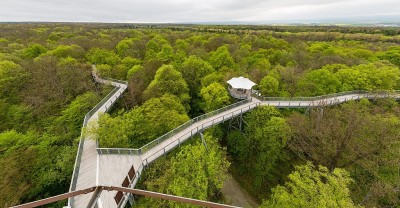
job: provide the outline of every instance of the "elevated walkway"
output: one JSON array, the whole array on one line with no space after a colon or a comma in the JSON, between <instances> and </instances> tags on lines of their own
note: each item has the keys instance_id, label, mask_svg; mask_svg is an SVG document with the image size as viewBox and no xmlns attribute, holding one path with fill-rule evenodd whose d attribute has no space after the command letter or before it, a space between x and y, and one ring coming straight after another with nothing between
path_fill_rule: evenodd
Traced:
<instances>
[{"instance_id":1,"label":"elevated walkway","mask_svg":"<svg viewBox=\"0 0 400 208\"><path fill-rule=\"evenodd\" d=\"M316 97L281 98L259 97L254 97L249 100L245 100L192 119L171 131L153 141L138 149L114 148L98 148L96 141L88 137L81 137L80 141L73 175L71 183L70 191L81 190L95 186L118 186L134 188L138 181L143 169L153 161L179 146L190 138L206 129L229 120L253 109L258 106L263 105L274 106L278 108L305 108L320 107L334 105L353 100L357 100L363 98L376 99L388 97L400 99L400 95L398 92L390 93L373 93L362 91L354 91ZM124 207L133 196L129 193L125 193L113 191L103 191L98 198L91 193L74 197L69 199L69 206L78 208L83 207ZM89 123L92 125L97 125L97 121L100 115L108 110L112 104L116 101L127 88L127 84L116 80L108 80L99 78L95 73L94 77L97 82L111 84L116 88L108 95L94 108L85 116L84 127ZM94 204L88 204L93 200Z\"/></svg>"},{"instance_id":2,"label":"elevated walkway","mask_svg":"<svg viewBox=\"0 0 400 208\"><path fill-rule=\"evenodd\" d=\"M83 128L82 131L77 154L71 183L70 187L70 191L80 190L98 185L98 176L99 164L98 155L96 151L97 143L95 139L83 135ZM127 88L127 84L120 81L116 81L103 79L99 78L93 65L93 77L95 81L100 83L109 84L115 87L107 96L103 99L86 115L82 126L90 128L90 125L97 125L97 121L100 115L108 111L110 108ZM71 207L86 207L90 200L92 194L88 194L84 195L78 196L69 199L67 204Z\"/></svg>"},{"instance_id":3,"label":"elevated walkway","mask_svg":"<svg viewBox=\"0 0 400 208\"><path fill-rule=\"evenodd\" d=\"M142 172L143 168L147 166L158 158L164 155L175 148L179 146L193 136L206 129L229 120L251 110L260 105L274 106L278 108L302 108L319 107L335 105L352 100L358 100L364 98L373 99L377 99L389 97L397 99L400 99L400 95L396 93L371 93L359 91L352 91L324 96L314 97L292 98L266 98L260 97L249 100L245 100L192 119L184 124L138 149L114 148L97 148L98 155L117 155L121 158L125 156L126 158L135 157L134 167L136 178L133 180L129 180L129 187L134 188ZM127 202L130 196L126 193L117 207L123 207ZM119 181L123 182L123 177L127 177L127 170ZM128 164L120 163L121 167ZM117 163L116 159L112 162Z\"/></svg>"}]
</instances>

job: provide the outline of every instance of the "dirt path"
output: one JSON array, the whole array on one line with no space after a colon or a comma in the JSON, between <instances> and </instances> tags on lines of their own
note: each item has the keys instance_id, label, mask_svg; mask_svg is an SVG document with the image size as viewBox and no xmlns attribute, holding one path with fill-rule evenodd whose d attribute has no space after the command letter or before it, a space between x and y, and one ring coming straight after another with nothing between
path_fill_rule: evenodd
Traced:
<instances>
[{"instance_id":1,"label":"dirt path","mask_svg":"<svg viewBox=\"0 0 400 208\"><path fill-rule=\"evenodd\" d=\"M244 190L232 176L230 176L225 182L223 187L221 191L227 203L231 205L247 208L254 208L259 206L259 204Z\"/></svg>"}]
</instances>

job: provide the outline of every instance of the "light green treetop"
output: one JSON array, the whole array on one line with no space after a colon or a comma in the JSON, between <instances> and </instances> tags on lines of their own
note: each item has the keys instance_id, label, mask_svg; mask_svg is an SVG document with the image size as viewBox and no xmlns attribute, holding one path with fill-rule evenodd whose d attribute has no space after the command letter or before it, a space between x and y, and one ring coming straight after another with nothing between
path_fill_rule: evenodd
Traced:
<instances>
[{"instance_id":1,"label":"light green treetop","mask_svg":"<svg viewBox=\"0 0 400 208\"><path fill-rule=\"evenodd\" d=\"M329 94L337 92L340 87L340 83L335 74L326 69L321 69L317 70L314 70L308 73L299 81L298 86L300 90L304 92L304 95L309 96L322 95Z\"/></svg>"},{"instance_id":2,"label":"light green treetop","mask_svg":"<svg viewBox=\"0 0 400 208\"><path fill-rule=\"evenodd\" d=\"M312 208L343 208L360 207L354 204L350 197L350 191L348 186L352 181L349 174L346 170L337 168L330 172L327 167L321 166L315 167L310 161L306 165L296 166L295 171L288 176L289 180L283 187L279 185L275 188L273 190L272 196L270 200L264 202L261 206L263 208L277 207L282 208L301 208L305 207Z\"/></svg>"},{"instance_id":3,"label":"light green treetop","mask_svg":"<svg viewBox=\"0 0 400 208\"><path fill-rule=\"evenodd\" d=\"M199 141L193 144L186 145L169 161L165 161L161 164L167 167L163 174L155 180L149 180L145 182L148 190L197 199L204 200L210 200L215 198L217 194L221 189L225 180L228 176L227 171L230 164L227 160L225 150L220 147L217 139L205 134L204 138L207 144L207 148ZM162 201L149 198L146 198L138 203L139 207L192 207L194 206L181 203L177 203L170 201Z\"/></svg>"},{"instance_id":4,"label":"light green treetop","mask_svg":"<svg viewBox=\"0 0 400 208\"><path fill-rule=\"evenodd\" d=\"M162 65L157 71L153 81L149 85L143 94L146 99L154 98L156 97L160 97L168 93L177 96L180 100L184 104L188 102L190 98L188 92L189 94L189 89L187 84L183 78L181 73L174 69L173 65Z\"/></svg>"},{"instance_id":5,"label":"light green treetop","mask_svg":"<svg viewBox=\"0 0 400 208\"><path fill-rule=\"evenodd\" d=\"M211 65L217 70L219 70L224 67L231 68L234 66L234 61L229 51L227 46L220 46L216 51L212 52L212 54L209 61L210 61Z\"/></svg>"},{"instance_id":6,"label":"light green treetop","mask_svg":"<svg viewBox=\"0 0 400 208\"><path fill-rule=\"evenodd\" d=\"M184 107L174 95L166 94L158 98L153 98L147 101L141 106L134 109L120 116L112 117L106 114L100 117L99 126L95 131L90 131L90 133L94 133L99 136L100 145L107 147L139 147L162 135L189 120Z\"/></svg>"},{"instance_id":7,"label":"light green treetop","mask_svg":"<svg viewBox=\"0 0 400 208\"><path fill-rule=\"evenodd\" d=\"M201 80L206 76L209 74L213 73L215 71L209 63L196 56L191 56L184 61L180 70L189 87L190 91L192 95L197 94L198 94L201 86Z\"/></svg>"},{"instance_id":8,"label":"light green treetop","mask_svg":"<svg viewBox=\"0 0 400 208\"><path fill-rule=\"evenodd\" d=\"M201 89L200 94L204 101L204 107L203 107L206 112L209 112L217 109L229 104L230 100L229 94L228 94L227 90L223 86L218 83L215 82L206 87Z\"/></svg>"},{"instance_id":9,"label":"light green treetop","mask_svg":"<svg viewBox=\"0 0 400 208\"><path fill-rule=\"evenodd\" d=\"M278 95L279 87L279 82L275 77L268 75L267 74L261 81L259 85L260 90L262 95L265 96L274 96Z\"/></svg>"},{"instance_id":10,"label":"light green treetop","mask_svg":"<svg viewBox=\"0 0 400 208\"><path fill-rule=\"evenodd\" d=\"M28 58L35 58L39 56L41 54L45 52L46 52L46 48L44 46L35 43L30 45L22 51L22 56Z\"/></svg>"}]
</instances>

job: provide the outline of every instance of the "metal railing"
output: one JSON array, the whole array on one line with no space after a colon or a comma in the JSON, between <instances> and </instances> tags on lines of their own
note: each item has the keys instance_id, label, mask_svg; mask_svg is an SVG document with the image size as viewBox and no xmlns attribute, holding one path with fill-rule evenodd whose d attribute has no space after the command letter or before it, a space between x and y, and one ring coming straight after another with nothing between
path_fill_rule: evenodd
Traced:
<instances>
[{"instance_id":1,"label":"metal railing","mask_svg":"<svg viewBox=\"0 0 400 208\"><path fill-rule=\"evenodd\" d=\"M400 98L399 91L385 92L373 92L363 91L357 90L359 91L352 91L336 93L322 96L308 97L263 97L253 94L253 96L261 101L258 105L269 105L277 107L294 108L303 107L312 107L318 105L332 105L347 101L348 100L353 100L363 98L382 98L387 97ZM152 141L141 147L136 149L124 148L98 148L97 150L99 154L128 154L133 155L135 154L142 155L152 148L156 146L166 140L174 136L195 123L205 119L209 118L222 112L229 110L246 103L251 102L251 100L244 100L239 102L238 102L197 117L190 120ZM333 100L329 100L329 102L322 102L328 99L332 99L349 95L354 95L348 99L346 98ZM292 101L294 102L282 103L278 101ZM318 103L312 104L310 101L321 101ZM274 104L267 102L270 101L274 101L279 102Z\"/></svg>"},{"instance_id":2,"label":"metal railing","mask_svg":"<svg viewBox=\"0 0 400 208\"><path fill-rule=\"evenodd\" d=\"M96 104L96 106L91 109L85 116L84 123L84 128L87 124L87 123L92 115L98 111L106 102L108 102L111 97L114 96L115 92L116 94L120 88L119 87L115 87L112 91L105 96L100 102ZM121 94L120 92L118 96Z\"/></svg>"},{"instance_id":3,"label":"metal railing","mask_svg":"<svg viewBox=\"0 0 400 208\"><path fill-rule=\"evenodd\" d=\"M134 155L139 155L140 151L139 149L121 148L96 148L98 154L117 154Z\"/></svg>"},{"instance_id":4,"label":"metal railing","mask_svg":"<svg viewBox=\"0 0 400 208\"><path fill-rule=\"evenodd\" d=\"M81 130L81 134L79 142L78 149L75 161L73 173L71 182L69 192L76 190L76 184L79 171L82 154L83 147L84 143L84 139L82 139L82 134L83 134Z\"/></svg>"},{"instance_id":5,"label":"metal railing","mask_svg":"<svg viewBox=\"0 0 400 208\"><path fill-rule=\"evenodd\" d=\"M176 134L180 132L193 124L204 119L206 119L213 116L225 111L229 110L246 103L251 102L251 100L244 100L224 107L208 113L202 115L194 118L188 121L172 130L152 141L141 147L137 149L119 148L97 148L98 153L101 154L131 154L134 152L138 154L143 154L150 149L156 146L160 143L172 137Z\"/></svg>"},{"instance_id":6,"label":"metal railing","mask_svg":"<svg viewBox=\"0 0 400 208\"><path fill-rule=\"evenodd\" d=\"M70 187L70 191L74 191L76 187L77 177L79 171L84 141L83 136L83 129L82 129L80 138L79 145L75 162L73 174L71 183ZM120 89L116 87L94 107L85 115L82 128L86 127L91 116L92 116Z\"/></svg>"},{"instance_id":7,"label":"metal railing","mask_svg":"<svg viewBox=\"0 0 400 208\"><path fill-rule=\"evenodd\" d=\"M83 133L84 129L87 125L91 117L105 104L105 111L108 111L110 106L113 104L122 93L120 90L120 87L116 87L110 92L85 115L84 119L81 133L79 141L78 149L75 161L73 173L72 177L69 191L75 191L76 189L77 181L79 173L81 161L83 150L84 142ZM75 202L73 197L68 200L68 204L71 208L72 207L71 205ZM104 80L103 80L96 76L94 76L95 80L98 82L105 83ZM107 106L106 102L110 102L111 103ZM114 96L115 100L110 99Z\"/></svg>"},{"instance_id":8,"label":"metal railing","mask_svg":"<svg viewBox=\"0 0 400 208\"><path fill-rule=\"evenodd\" d=\"M251 102L251 100L245 100L238 102L213 111L194 118L181 125L165 134L140 148L140 153L142 154L158 144L171 137L185 129L191 125L195 123L204 119L206 119L213 116L225 111L235 108L238 106Z\"/></svg>"},{"instance_id":9,"label":"metal railing","mask_svg":"<svg viewBox=\"0 0 400 208\"><path fill-rule=\"evenodd\" d=\"M130 182L129 187L134 188L138 182L142 172L143 172L144 168L149 164L145 164L144 165L143 160L140 165L137 169L135 173L135 177L132 181L131 179ZM134 197L131 194L127 193L126 192L123 196L123 198L120 203L120 204L117 205L118 208L122 207L126 207L125 206L129 199L129 197Z\"/></svg>"},{"instance_id":10,"label":"metal railing","mask_svg":"<svg viewBox=\"0 0 400 208\"><path fill-rule=\"evenodd\" d=\"M102 78L105 80L112 81L110 82L115 82L121 84L128 84L128 82L127 81L119 80L111 78Z\"/></svg>"},{"instance_id":11,"label":"metal railing","mask_svg":"<svg viewBox=\"0 0 400 208\"><path fill-rule=\"evenodd\" d=\"M329 98L333 98L347 95L364 94L385 95L397 94L400 92L399 90L389 91L371 91L359 90L356 90L352 91L348 91L330 94L326 95L309 97L269 97L261 96L254 94L251 95L261 101L307 101L320 100Z\"/></svg>"},{"instance_id":12,"label":"metal railing","mask_svg":"<svg viewBox=\"0 0 400 208\"><path fill-rule=\"evenodd\" d=\"M133 155L142 155L142 162L136 172L136 177L129 186L134 187L140 177L142 170L148 165L154 161L159 157L166 154L187 140L205 129L209 128L241 114L261 105L272 105L269 101L277 101L279 102L274 104L280 106L280 101L294 101L291 106L290 102L285 104L285 107L311 106L312 101L321 101L328 98L337 98L341 96L352 95L351 97L332 100L325 104L332 105L350 100L353 100L363 98L376 98L391 97L400 98L398 94L400 91L393 91L392 93L384 92L373 92L373 93L365 91L352 91L348 92L342 92L323 96L309 97L285 98L266 98L259 102L255 102L233 111L219 116L205 122L205 120L223 112L233 109L237 107L251 102L251 100L244 100L206 114L197 117L190 120L160 137L137 149L121 148L97 148L98 154L110 154ZM162 144L159 149L155 149L153 153L145 155L145 153L152 149L161 143L177 135L179 133L183 134L166 144ZM125 203L128 199L129 195L124 195L125 199ZM319 106L321 103L317 103Z\"/></svg>"},{"instance_id":13,"label":"metal railing","mask_svg":"<svg viewBox=\"0 0 400 208\"><path fill-rule=\"evenodd\" d=\"M256 107L261 105L261 102L255 102L257 103L252 103L243 107L226 114L222 115L221 115L210 120L205 122L201 122L196 125L195 126L196 123L184 134L177 138L167 144L164 144L163 148L160 149L143 159L148 164L152 162L157 158L162 155L164 155L172 150L177 146L179 146L188 139L200 132L208 128L212 127L216 125L224 122L232 118L248 111Z\"/></svg>"},{"instance_id":14,"label":"metal railing","mask_svg":"<svg viewBox=\"0 0 400 208\"><path fill-rule=\"evenodd\" d=\"M251 96L249 95L248 97L248 95L244 93L245 94L241 93L238 93L231 89L228 89L229 94L233 97L237 99L247 99Z\"/></svg>"}]
</instances>

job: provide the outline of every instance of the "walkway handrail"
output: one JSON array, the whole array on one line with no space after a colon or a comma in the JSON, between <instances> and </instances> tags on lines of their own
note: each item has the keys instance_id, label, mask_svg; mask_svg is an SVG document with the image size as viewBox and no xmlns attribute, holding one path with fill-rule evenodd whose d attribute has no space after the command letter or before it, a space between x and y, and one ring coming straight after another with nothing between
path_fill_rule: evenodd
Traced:
<instances>
[{"instance_id":1,"label":"walkway handrail","mask_svg":"<svg viewBox=\"0 0 400 208\"><path fill-rule=\"evenodd\" d=\"M213 111L194 118L177 127L154 140L146 144L139 148L97 148L97 152L100 154L143 154L150 149L155 146L169 138L170 138L179 132L193 124L204 119L206 119L227 110L229 110L241 105L251 102L251 100L243 100Z\"/></svg>"},{"instance_id":2,"label":"walkway handrail","mask_svg":"<svg viewBox=\"0 0 400 208\"><path fill-rule=\"evenodd\" d=\"M180 132L184 129L195 123L204 119L206 119L224 111L231 109L246 103L250 102L252 100L243 100L233 104L216 110L200 116L194 118L190 120L170 131L154 140L139 148L97 148L98 154L135 154L142 155L152 148L169 138L170 138ZM389 97L390 94L400 94L400 90L395 90L390 92L380 91L370 92L368 91L356 90L354 91L350 91L342 92L320 96L310 97L264 97L253 95L255 98L260 99L261 103L264 101L302 101L306 102L319 100L319 101L330 98L334 98L342 96L351 95L364 95L362 96L358 96L357 99L362 98L370 98L373 94L377 95L376 97L382 98L382 95L387 95L385 97ZM302 107L304 106L298 105L288 106L291 107ZM280 107L279 105L276 107Z\"/></svg>"},{"instance_id":3,"label":"walkway handrail","mask_svg":"<svg viewBox=\"0 0 400 208\"><path fill-rule=\"evenodd\" d=\"M121 93L117 95L116 94L120 88L121 87L116 87L110 92L98 103L85 115L80 136L79 141L78 149L76 154L74 167L71 182L69 191L75 191L79 172L80 166L83 150L84 143L83 132L88 123L90 118L106 103L107 103L112 96L119 96L122 94ZM99 78L98 76L94 76L95 81L103 83L104 79ZM73 202L74 198L68 199L68 203L70 207ZM123 83L123 81L122 81L118 83ZM108 110L107 107L106 105L106 109ZM110 107L112 104L111 102Z\"/></svg>"},{"instance_id":4,"label":"walkway handrail","mask_svg":"<svg viewBox=\"0 0 400 208\"><path fill-rule=\"evenodd\" d=\"M81 131L81 136L80 136L78 148L76 157L75 158L74 168L71 181L69 192L77 190L76 189L76 185L78 176L79 168L80 170L80 165L82 154L84 142L84 140L82 137L83 131ZM85 126L85 120L84 122L83 127ZM85 118L86 120L86 115Z\"/></svg>"},{"instance_id":5,"label":"walkway handrail","mask_svg":"<svg viewBox=\"0 0 400 208\"><path fill-rule=\"evenodd\" d=\"M155 155L159 154L161 151L163 155L164 154L165 154L172 150L172 149L178 145L179 145L185 141L185 137L190 137L203 130L211 127L218 124L230 119L231 118L237 115L239 115L250 110L251 109L261 105L261 103L262 102L252 103L251 104L236 110L230 113L231 117L225 116L220 116L213 119L202 124L200 124L194 127L190 131L176 139L165 145L164 147L146 158L143 158L144 162L145 160L147 166L149 164L148 159ZM169 148L166 148L175 143L175 145L168 149Z\"/></svg>"},{"instance_id":6,"label":"walkway handrail","mask_svg":"<svg viewBox=\"0 0 400 208\"><path fill-rule=\"evenodd\" d=\"M193 124L194 123L199 121L210 117L215 115L219 113L236 107L249 102L252 100L244 100L239 102L238 102L213 111L194 118L190 120L170 131L154 140L139 148L139 153L143 154L150 149L165 140L173 136L177 133Z\"/></svg>"},{"instance_id":7,"label":"walkway handrail","mask_svg":"<svg viewBox=\"0 0 400 208\"><path fill-rule=\"evenodd\" d=\"M28 208L37 207L45 205L67 199L76 196L91 193L96 197L100 195L102 191L114 191L132 194L144 196L153 198L166 200L205 207L222 208L238 208L234 206L207 201L196 199L179 196L166 194L155 192L138 189L124 187L110 186L95 186L89 188L59 195L20 205L18 205L11 208ZM88 207L94 207L96 201L94 200L89 202Z\"/></svg>"},{"instance_id":8,"label":"walkway handrail","mask_svg":"<svg viewBox=\"0 0 400 208\"><path fill-rule=\"evenodd\" d=\"M128 84L128 82L127 81L119 80L111 78L102 78L102 79L114 82L122 84Z\"/></svg>"},{"instance_id":9,"label":"walkway handrail","mask_svg":"<svg viewBox=\"0 0 400 208\"><path fill-rule=\"evenodd\" d=\"M109 98L113 96L119 89L119 87L116 87L94 107L85 115L84 119L81 133L79 143L78 149L75 162L72 178L71 184L70 187L70 191L74 191L76 186L78 171L79 173L80 164L82 153L84 140L83 137L83 131L84 127L86 127L88 122L90 118L103 104L107 102Z\"/></svg>"},{"instance_id":10,"label":"walkway handrail","mask_svg":"<svg viewBox=\"0 0 400 208\"><path fill-rule=\"evenodd\" d=\"M253 94L251 95L254 97L260 100L261 101L308 101L319 100L341 96L355 94L391 94L391 93L395 94L400 92L400 90L384 91L374 91L358 90L354 90L352 91L347 91L330 94L318 96L308 97L297 97L299 96L293 97L272 97L260 96Z\"/></svg>"},{"instance_id":11,"label":"walkway handrail","mask_svg":"<svg viewBox=\"0 0 400 208\"><path fill-rule=\"evenodd\" d=\"M156 146L162 142L172 137L183 130L196 123L216 115L224 111L226 111L247 103L251 102L251 100L243 100L216 110L194 118L188 121L174 129L161 136L154 140L139 148L97 148L97 152L100 154L117 154L142 155L152 148ZM248 106L242 108L235 111L235 112L239 112L244 109L248 109ZM218 120L224 116L217 117L211 121ZM202 127L200 125L196 127Z\"/></svg>"},{"instance_id":12,"label":"walkway handrail","mask_svg":"<svg viewBox=\"0 0 400 208\"><path fill-rule=\"evenodd\" d=\"M85 116L85 118L84 126L85 128L89 119L98 109L102 107L103 104L107 102L109 98L110 98L120 89L119 87L115 87L112 91L105 96L100 102L96 104L96 106L91 109Z\"/></svg>"}]
</instances>

